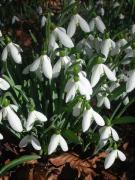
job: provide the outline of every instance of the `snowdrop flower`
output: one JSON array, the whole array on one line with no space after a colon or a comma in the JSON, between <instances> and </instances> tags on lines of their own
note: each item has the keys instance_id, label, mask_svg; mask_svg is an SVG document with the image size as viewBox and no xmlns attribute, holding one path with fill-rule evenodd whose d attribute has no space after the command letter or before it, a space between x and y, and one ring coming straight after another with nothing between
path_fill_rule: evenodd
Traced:
<instances>
[{"instance_id":1,"label":"snowdrop flower","mask_svg":"<svg viewBox=\"0 0 135 180\"><path fill-rule=\"evenodd\" d=\"M101 107L104 103L104 106L108 109L110 109L110 105L111 107L110 102L110 101L107 96L105 96L100 93L97 95L97 102L98 100L97 107Z\"/></svg>"},{"instance_id":2,"label":"snowdrop flower","mask_svg":"<svg viewBox=\"0 0 135 180\"><path fill-rule=\"evenodd\" d=\"M81 111L82 102L78 102L73 108L73 113L72 113L74 117L76 117L80 115Z\"/></svg>"},{"instance_id":3,"label":"snowdrop flower","mask_svg":"<svg viewBox=\"0 0 135 180\"><path fill-rule=\"evenodd\" d=\"M100 78L104 73L110 81L116 81L117 80L115 75L114 72L113 72L104 64L97 64L93 66L92 70L91 83L92 87L93 87L97 84L100 79Z\"/></svg>"},{"instance_id":4,"label":"snowdrop flower","mask_svg":"<svg viewBox=\"0 0 135 180\"><path fill-rule=\"evenodd\" d=\"M126 92L128 93L132 91L133 89L134 91L135 85L135 69L133 70L132 70L128 79L127 78L126 87Z\"/></svg>"},{"instance_id":5,"label":"snowdrop flower","mask_svg":"<svg viewBox=\"0 0 135 180\"><path fill-rule=\"evenodd\" d=\"M105 159L104 165L105 169L106 169L110 168L113 164L116 158L118 158L122 161L125 161L126 159L126 155L125 157L124 153L117 149L113 150L109 153Z\"/></svg>"},{"instance_id":6,"label":"snowdrop flower","mask_svg":"<svg viewBox=\"0 0 135 180\"><path fill-rule=\"evenodd\" d=\"M123 20L124 18L125 20L125 16L121 13L119 16L119 19Z\"/></svg>"},{"instance_id":7,"label":"snowdrop flower","mask_svg":"<svg viewBox=\"0 0 135 180\"><path fill-rule=\"evenodd\" d=\"M2 37L2 33L0 29L0 37Z\"/></svg>"},{"instance_id":8,"label":"snowdrop flower","mask_svg":"<svg viewBox=\"0 0 135 180\"><path fill-rule=\"evenodd\" d=\"M135 32L135 24L133 24L131 28L131 33L134 34Z\"/></svg>"},{"instance_id":9,"label":"snowdrop flower","mask_svg":"<svg viewBox=\"0 0 135 180\"><path fill-rule=\"evenodd\" d=\"M103 126L105 127L101 127L99 131L100 135L100 142L103 141L104 141L104 144L105 146L107 142L110 137L112 136L112 137L114 141L118 141L119 140L119 136L115 129L110 126Z\"/></svg>"},{"instance_id":10,"label":"snowdrop flower","mask_svg":"<svg viewBox=\"0 0 135 180\"><path fill-rule=\"evenodd\" d=\"M42 113L35 110L34 110L30 112L29 111L28 118L26 124L26 130L29 131L31 130L35 122L35 121L46 122L47 121L47 117L43 114Z\"/></svg>"},{"instance_id":11,"label":"snowdrop flower","mask_svg":"<svg viewBox=\"0 0 135 180\"><path fill-rule=\"evenodd\" d=\"M5 61L7 60L8 54L11 56L16 63L21 64L22 62L22 58L20 52L22 52L22 50L19 45L16 44L12 42L9 42L5 48L3 49L2 56L2 61L6 62Z\"/></svg>"},{"instance_id":12,"label":"snowdrop flower","mask_svg":"<svg viewBox=\"0 0 135 180\"><path fill-rule=\"evenodd\" d=\"M121 5L117 2L116 1L113 5L113 8L119 7Z\"/></svg>"},{"instance_id":13,"label":"snowdrop flower","mask_svg":"<svg viewBox=\"0 0 135 180\"><path fill-rule=\"evenodd\" d=\"M4 139L3 138L3 136L0 132L0 140Z\"/></svg>"},{"instance_id":14,"label":"snowdrop flower","mask_svg":"<svg viewBox=\"0 0 135 180\"><path fill-rule=\"evenodd\" d=\"M0 78L0 89L4 90L8 90L10 87L9 83L5 80L2 78Z\"/></svg>"},{"instance_id":15,"label":"snowdrop flower","mask_svg":"<svg viewBox=\"0 0 135 180\"><path fill-rule=\"evenodd\" d=\"M86 132L89 128L91 125L93 121L94 119L96 123L96 124L100 126L104 126L105 124L105 123L102 117L95 111L94 111L92 107L91 108L84 111L83 115L82 126L83 132Z\"/></svg>"},{"instance_id":16,"label":"snowdrop flower","mask_svg":"<svg viewBox=\"0 0 135 180\"><path fill-rule=\"evenodd\" d=\"M69 65L71 61L70 57L66 56L62 56L64 57L60 57L60 58L53 67L53 71L52 69L53 73L53 78L57 78L59 75L62 68L63 67L65 67Z\"/></svg>"},{"instance_id":17,"label":"snowdrop flower","mask_svg":"<svg viewBox=\"0 0 135 180\"><path fill-rule=\"evenodd\" d=\"M12 19L12 24L16 23L14 22L19 22L20 20L17 16L13 16Z\"/></svg>"},{"instance_id":18,"label":"snowdrop flower","mask_svg":"<svg viewBox=\"0 0 135 180\"><path fill-rule=\"evenodd\" d=\"M78 75L77 80L76 82L73 77L70 78L67 83L65 87L65 92L67 92L66 99L66 103L73 100L77 92L77 89L80 93L80 94L85 96L88 101L90 98L91 93L92 95L92 88L90 83L86 77L82 74L82 73L81 71Z\"/></svg>"},{"instance_id":19,"label":"snowdrop flower","mask_svg":"<svg viewBox=\"0 0 135 180\"><path fill-rule=\"evenodd\" d=\"M48 153L49 155L56 151L57 146L60 145L60 147L61 147L63 151L68 151L68 147L67 143L63 137L59 134L53 134L51 137L51 138L48 148Z\"/></svg>"},{"instance_id":20,"label":"snowdrop flower","mask_svg":"<svg viewBox=\"0 0 135 180\"><path fill-rule=\"evenodd\" d=\"M97 28L99 32L104 33L105 29L106 29L105 25L102 20L100 16L98 16L96 17L91 20L89 24L90 30L90 31L94 31L95 27Z\"/></svg>"},{"instance_id":21,"label":"snowdrop flower","mask_svg":"<svg viewBox=\"0 0 135 180\"><path fill-rule=\"evenodd\" d=\"M52 79L52 67L50 58L46 55L42 55L31 64L30 71L32 71L32 72L37 70L39 67L45 76L46 77L50 80Z\"/></svg>"},{"instance_id":22,"label":"snowdrop flower","mask_svg":"<svg viewBox=\"0 0 135 180\"><path fill-rule=\"evenodd\" d=\"M64 28L60 27L56 27L52 32L50 36L49 47L53 48L55 44L57 39L61 42L61 45L62 43L65 47L69 48L73 48L74 46L74 45L70 37L66 34L66 30Z\"/></svg>"},{"instance_id":23,"label":"snowdrop flower","mask_svg":"<svg viewBox=\"0 0 135 180\"><path fill-rule=\"evenodd\" d=\"M14 111L18 111L16 110L18 109L16 105L13 105L11 104L5 107L0 110L0 120L1 122L3 116L4 119L7 119L12 129L16 131L17 132L22 132L23 130L22 124L20 119Z\"/></svg>"},{"instance_id":24,"label":"snowdrop flower","mask_svg":"<svg viewBox=\"0 0 135 180\"><path fill-rule=\"evenodd\" d=\"M38 6L37 11L38 14L41 15L42 15L43 11L41 6Z\"/></svg>"},{"instance_id":25,"label":"snowdrop flower","mask_svg":"<svg viewBox=\"0 0 135 180\"><path fill-rule=\"evenodd\" d=\"M88 54L86 55L91 56L92 55L94 51L92 46L91 45L88 41L89 40L84 38L80 41L79 42L76 47L78 50L83 52L83 54Z\"/></svg>"},{"instance_id":26,"label":"snowdrop flower","mask_svg":"<svg viewBox=\"0 0 135 180\"><path fill-rule=\"evenodd\" d=\"M109 38L104 40L103 40L101 44L101 53L106 57L102 59L104 59L104 62L108 57L110 51L116 47L114 46L116 46L114 41Z\"/></svg>"},{"instance_id":27,"label":"snowdrop flower","mask_svg":"<svg viewBox=\"0 0 135 180\"><path fill-rule=\"evenodd\" d=\"M46 21L47 20L45 16L42 16L41 21L41 27L42 29L45 25Z\"/></svg>"},{"instance_id":28,"label":"snowdrop flower","mask_svg":"<svg viewBox=\"0 0 135 180\"><path fill-rule=\"evenodd\" d=\"M40 143L37 138L32 135L25 135L27 136L23 137L24 138L20 141L19 146L21 148L25 147L29 144L31 144L35 150L41 150L41 147Z\"/></svg>"},{"instance_id":29,"label":"snowdrop flower","mask_svg":"<svg viewBox=\"0 0 135 180\"><path fill-rule=\"evenodd\" d=\"M69 24L67 30L67 35L68 33L69 37L72 37L75 33L77 25L79 25L82 30L83 31L87 33L91 31L90 30L88 23L78 14L77 14L73 16L72 16Z\"/></svg>"},{"instance_id":30,"label":"snowdrop flower","mask_svg":"<svg viewBox=\"0 0 135 180\"><path fill-rule=\"evenodd\" d=\"M104 8L101 8L100 10L101 16L104 16L105 12Z\"/></svg>"}]
</instances>

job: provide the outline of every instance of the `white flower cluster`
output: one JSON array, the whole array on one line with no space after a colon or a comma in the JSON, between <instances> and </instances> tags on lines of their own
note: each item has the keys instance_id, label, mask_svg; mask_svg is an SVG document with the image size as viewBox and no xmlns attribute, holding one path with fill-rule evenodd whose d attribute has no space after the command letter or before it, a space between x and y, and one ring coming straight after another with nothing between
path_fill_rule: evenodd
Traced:
<instances>
[{"instance_id":1,"label":"white flower cluster","mask_svg":"<svg viewBox=\"0 0 135 180\"><path fill-rule=\"evenodd\" d=\"M132 65L132 60L135 56L135 51L134 47L128 44L130 40L123 37L116 40L110 37L106 27L100 16L94 16L88 23L78 12L71 16L67 29L51 24L48 46L48 50L44 51L32 62L23 70L23 74L35 73L41 77L44 74L42 84L46 82L54 88L57 81L60 81L59 88L64 84L62 95L57 94L58 98L60 97L63 102L64 106L68 105L72 107L73 120L78 120L82 123L81 128L83 133L91 133L99 129L99 140L97 150L110 145L112 145L112 149L109 150L105 162L105 169L109 168L114 162L117 157L122 161L126 159L125 155L115 147L114 147L119 140L119 136L113 126L111 120L104 115L104 108L106 108L108 112L111 108L111 96L115 90L124 84L125 86L124 90L118 96L113 99L114 101L121 100L125 106L129 103L129 93L135 89L135 68L132 69L127 67ZM41 146L37 136L38 132L36 134L36 121L45 128L44 124L45 122L49 123L50 119L34 108L28 112L28 117L25 123L20 119L16 113L19 108L15 105L9 103L0 109L0 120L7 119L11 128L15 131L20 133L24 132L25 135L20 142L19 147L25 147L29 144L31 144L35 150L41 150ZM10 41L3 50L1 59L5 63L10 56L17 64L22 64L21 52L23 52L20 46ZM63 151L68 151L68 145L61 130L59 131L55 131L51 136L48 148L48 153L49 155L56 151L58 145L61 147ZM39 15L43 15L41 21L41 28L45 27L48 19L43 14L42 7L38 7L37 12ZM8 82L1 78L0 79L0 89L4 90L8 90L10 86ZM79 32L78 25L82 31L83 37L77 41L76 36L77 32ZM135 25L133 25L130 32L131 36L135 33ZM19 20L15 15L12 20L12 24ZM62 81L58 78L63 74L64 74ZM118 4L114 3L114 8L120 5ZM102 7L102 15L105 13ZM0 135L0 139L2 139L3 135ZM122 15L119 19L123 19ZM44 97L49 99L51 97ZM51 114L52 117L55 114Z\"/></svg>"}]
</instances>

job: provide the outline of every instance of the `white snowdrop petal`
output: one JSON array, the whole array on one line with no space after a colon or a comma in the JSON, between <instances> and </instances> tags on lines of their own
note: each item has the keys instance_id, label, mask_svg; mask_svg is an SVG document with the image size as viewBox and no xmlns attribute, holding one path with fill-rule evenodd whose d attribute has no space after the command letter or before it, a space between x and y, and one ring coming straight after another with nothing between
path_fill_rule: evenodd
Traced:
<instances>
[{"instance_id":1,"label":"white snowdrop petal","mask_svg":"<svg viewBox=\"0 0 135 180\"><path fill-rule=\"evenodd\" d=\"M104 120L103 119L97 112L93 110L92 113L94 119L99 126L104 126L105 124Z\"/></svg>"},{"instance_id":2,"label":"white snowdrop petal","mask_svg":"<svg viewBox=\"0 0 135 180\"><path fill-rule=\"evenodd\" d=\"M126 159L126 157L124 153L119 150L117 150L118 156L121 161L125 161Z\"/></svg>"},{"instance_id":3,"label":"white snowdrop petal","mask_svg":"<svg viewBox=\"0 0 135 180\"><path fill-rule=\"evenodd\" d=\"M2 114L4 119L3 110L0 110L0 123L2 119Z\"/></svg>"},{"instance_id":4,"label":"white snowdrop petal","mask_svg":"<svg viewBox=\"0 0 135 180\"><path fill-rule=\"evenodd\" d=\"M97 84L100 79L100 78L102 71L101 70L102 66L101 68L100 64L96 64L98 65L95 65L92 69L91 84L93 88L96 84Z\"/></svg>"},{"instance_id":5,"label":"white snowdrop petal","mask_svg":"<svg viewBox=\"0 0 135 180\"><path fill-rule=\"evenodd\" d=\"M51 136L50 142L48 148L48 153L49 155L53 153L56 149L59 143L59 135L58 135L55 134Z\"/></svg>"},{"instance_id":6,"label":"white snowdrop petal","mask_svg":"<svg viewBox=\"0 0 135 180\"><path fill-rule=\"evenodd\" d=\"M7 59L8 54L8 50L7 46L3 49L1 57L3 62L4 60L4 63Z\"/></svg>"},{"instance_id":7,"label":"white snowdrop petal","mask_svg":"<svg viewBox=\"0 0 135 180\"><path fill-rule=\"evenodd\" d=\"M3 136L0 132L0 140L4 139L3 138Z\"/></svg>"},{"instance_id":8,"label":"white snowdrop petal","mask_svg":"<svg viewBox=\"0 0 135 180\"><path fill-rule=\"evenodd\" d=\"M66 92L70 91L71 87L73 86L74 82L73 78L71 78L67 81L64 91Z\"/></svg>"},{"instance_id":9,"label":"white snowdrop petal","mask_svg":"<svg viewBox=\"0 0 135 180\"><path fill-rule=\"evenodd\" d=\"M116 81L117 80L115 75L106 65L102 64L103 66L104 71L107 77L110 81Z\"/></svg>"},{"instance_id":10,"label":"white snowdrop petal","mask_svg":"<svg viewBox=\"0 0 135 180\"><path fill-rule=\"evenodd\" d=\"M131 92L135 87L135 70L133 70L131 74L126 83L126 92Z\"/></svg>"},{"instance_id":11,"label":"white snowdrop petal","mask_svg":"<svg viewBox=\"0 0 135 180\"><path fill-rule=\"evenodd\" d=\"M73 48L74 46L73 42L72 41L68 35L61 30L57 28L56 31L57 29L56 33L57 31L58 37L60 41L65 47L69 48Z\"/></svg>"},{"instance_id":12,"label":"white snowdrop petal","mask_svg":"<svg viewBox=\"0 0 135 180\"><path fill-rule=\"evenodd\" d=\"M33 126L35 121L36 121L36 117L34 113L34 111L30 112L29 111L28 118L26 124L26 130L29 131L31 130Z\"/></svg>"},{"instance_id":13,"label":"white snowdrop petal","mask_svg":"<svg viewBox=\"0 0 135 180\"><path fill-rule=\"evenodd\" d=\"M50 58L48 56L44 55L43 57L43 61L42 68L44 74L49 80L52 79L52 67Z\"/></svg>"},{"instance_id":14,"label":"white snowdrop petal","mask_svg":"<svg viewBox=\"0 0 135 180\"><path fill-rule=\"evenodd\" d=\"M88 23L84 20L86 19L84 19L79 15L77 15L78 17L79 24L82 30L87 33L91 31L90 30Z\"/></svg>"},{"instance_id":15,"label":"white snowdrop petal","mask_svg":"<svg viewBox=\"0 0 135 180\"><path fill-rule=\"evenodd\" d=\"M53 50L56 45L56 37L54 32L52 32L50 36L49 45L49 47L50 51L52 47L53 48Z\"/></svg>"},{"instance_id":16,"label":"white snowdrop petal","mask_svg":"<svg viewBox=\"0 0 135 180\"><path fill-rule=\"evenodd\" d=\"M92 118L92 114L91 109L89 110L84 111L83 116L82 124L82 128L83 132L86 132L89 128L91 125L93 121Z\"/></svg>"},{"instance_id":17,"label":"white snowdrop petal","mask_svg":"<svg viewBox=\"0 0 135 180\"><path fill-rule=\"evenodd\" d=\"M0 89L4 90L8 90L10 87L9 83L5 80L2 78L0 78Z\"/></svg>"},{"instance_id":18,"label":"white snowdrop petal","mask_svg":"<svg viewBox=\"0 0 135 180\"><path fill-rule=\"evenodd\" d=\"M96 20L92 19L89 24L90 30L91 31L93 31L95 27L95 21Z\"/></svg>"},{"instance_id":19,"label":"white snowdrop petal","mask_svg":"<svg viewBox=\"0 0 135 180\"><path fill-rule=\"evenodd\" d=\"M104 165L105 169L106 169L110 168L113 164L117 156L117 150L114 150L110 152L105 159Z\"/></svg>"},{"instance_id":20,"label":"white snowdrop petal","mask_svg":"<svg viewBox=\"0 0 135 180\"><path fill-rule=\"evenodd\" d=\"M80 115L81 108L81 104L83 103L79 102L73 107L73 113L72 113L74 117L76 117Z\"/></svg>"},{"instance_id":21,"label":"white snowdrop petal","mask_svg":"<svg viewBox=\"0 0 135 180\"><path fill-rule=\"evenodd\" d=\"M72 37L75 33L76 29L76 20L74 16L71 18L71 19L67 29L67 34L70 36L68 37Z\"/></svg>"},{"instance_id":22,"label":"white snowdrop petal","mask_svg":"<svg viewBox=\"0 0 135 180\"><path fill-rule=\"evenodd\" d=\"M103 105L104 101L104 96L99 96L98 94L97 99L97 107L101 107Z\"/></svg>"},{"instance_id":23,"label":"white snowdrop petal","mask_svg":"<svg viewBox=\"0 0 135 180\"><path fill-rule=\"evenodd\" d=\"M11 56L16 63L21 64L22 62L22 58L18 50L15 45L11 42L11 43L8 44L8 48L11 55Z\"/></svg>"},{"instance_id":24,"label":"white snowdrop petal","mask_svg":"<svg viewBox=\"0 0 135 180\"><path fill-rule=\"evenodd\" d=\"M23 127L22 126L21 121L18 116L17 116L13 110L12 111L10 107L6 107L7 113L7 118L9 123L13 130L17 131L18 132L22 132L23 131Z\"/></svg>"},{"instance_id":25,"label":"white snowdrop petal","mask_svg":"<svg viewBox=\"0 0 135 180\"><path fill-rule=\"evenodd\" d=\"M42 29L45 25L46 21L46 17L44 16L42 16L41 21L41 27Z\"/></svg>"},{"instance_id":26,"label":"white snowdrop petal","mask_svg":"<svg viewBox=\"0 0 135 180\"><path fill-rule=\"evenodd\" d=\"M75 96L76 92L77 89L75 84L72 84L72 85L70 89L67 93L66 98L66 103L73 100Z\"/></svg>"},{"instance_id":27,"label":"white snowdrop petal","mask_svg":"<svg viewBox=\"0 0 135 180\"><path fill-rule=\"evenodd\" d=\"M19 148L26 147L30 141L30 137L31 136L27 135L26 136L22 138L19 144L19 147L21 147Z\"/></svg>"},{"instance_id":28,"label":"white snowdrop petal","mask_svg":"<svg viewBox=\"0 0 135 180\"><path fill-rule=\"evenodd\" d=\"M60 135L59 136L59 143L63 151L68 151L68 147L67 143L64 138Z\"/></svg>"},{"instance_id":29,"label":"white snowdrop petal","mask_svg":"<svg viewBox=\"0 0 135 180\"><path fill-rule=\"evenodd\" d=\"M111 135L111 131L110 127L107 126L103 127L103 128L102 132L100 136L100 140L104 140L108 139Z\"/></svg>"},{"instance_id":30,"label":"white snowdrop petal","mask_svg":"<svg viewBox=\"0 0 135 180\"><path fill-rule=\"evenodd\" d=\"M84 88L85 92L86 95L86 93L90 95L91 95L93 91L90 83L88 80L88 79L81 75L80 77L79 75L80 79L80 83L82 88Z\"/></svg>"},{"instance_id":31,"label":"white snowdrop petal","mask_svg":"<svg viewBox=\"0 0 135 180\"><path fill-rule=\"evenodd\" d=\"M32 135L31 136L31 143L34 149L39 151L40 149L41 151L41 146L39 140L35 137Z\"/></svg>"},{"instance_id":32,"label":"white snowdrop petal","mask_svg":"<svg viewBox=\"0 0 135 180\"><path fill-rule=\"evenodd\" d=\"M119 140L119 136L115 129L111 127L111 131L113 139L116 141L118 141Z\"/></svg>"},{"instance_id":33,"label":"white snowdrop petal","mask_svg":"<svg viewBox=\"0 0 135 180\"><path fill-rule=\"evenodd\" d=\"M30 66L30 71L35 71L39 68L40 64L40 61L41 57L40 57L34 61Z\"/></svg>"},{"instance_id":34,"label":"white snowdrop petal","mask_svg":"<svg viewBox=\"0 0 135 180\"><path fill-rule=\"evenodd\" d=\"M106 28L103 22L99 16L98 15L95 19L96 23L96 26L98 30L102 33L104 33L104 31Z\"/></svg>"},{"instance_id":35,"label":"white snowdrop petal","mask_svg":"<svg viewBox=\"0 0 135 180\"><path fill-rule=\"evenodd\" d=\"M110 109L111 105L109 99L106 97L105 96L104 101L105 107L108 109Z\"/></svg>"},{"instance_id":36,"label":"white snowdrop petal","mask_svg":"<svg viewBox=\"0 0 135 180\"><path fill-rule=\"evenodd\" d=\"M62 64L61 63L61 59L59 59L55 64L53 67L52 73L53 73L52 77L53 75L53 78L57 78L59 76L61 69Z\"/></svg>"},{"instance_id":37,"label":"white snowdrop petal","mask_svg":"<svg viewBox=\"0 0 135 180\"><path fill-rule=\"evenodd\" d=\"M42 122L46 122L47 121L47 117L42 113L37 111L34 111L34 113L37 119Z\"/></svg>"}]
</instances>

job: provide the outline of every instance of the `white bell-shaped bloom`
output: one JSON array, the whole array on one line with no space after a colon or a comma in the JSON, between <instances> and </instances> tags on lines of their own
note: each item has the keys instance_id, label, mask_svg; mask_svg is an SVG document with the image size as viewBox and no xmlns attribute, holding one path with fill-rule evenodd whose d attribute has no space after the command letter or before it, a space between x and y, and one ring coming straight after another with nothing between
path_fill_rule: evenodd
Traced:
<instances>
[{"instance_id":1,"label":"white bell-shaped bloom","mask_svg":"<svg viewBox=\"0 0 135 180\"><path fill-rule=\"evenodd\" d=\"M131 28L131 33L134 34L135 32L135 24L133 24Z\"/></svg>"},{"instance_id":2,"label":"white bell-shaped bloom","mask_svg":"<svg viewBox=\"0 0 135 180\"><path fill-rule=\"evenodd\" d=\"M11 56L16 63L21 64L22 62L22 58L20 52L22 52L22 50L19 45L16 44L12 42L8 43L6 47L3 49L2 56L2 61L6 61L9 53L10 57Z\"/></svg>"},{"instance_id":3,"label":"white bell-shaped bloom","mask_svg":"<svg viewBox=\"0 0 135 180\"><path fill-rule=\"evenodd\" d=\"M41 6L38 6L37 8L37 12L40 16L41 14L42 16L43 10Z\"/></svg>"},{"instance_id":4,"label":"white bell-shaped bloom","mask_svg":"<svg viewBox=\"0 0 135 180\"><path fill-rule=\"evenodd\" d=\"M104 119L95 111L94 111L92 107L89 109L84 111L83 115L82 126L83 132L86 132L89 128L93 122L93 119L95 121L97 125L102 126L106 125L105 124Z\"/></svg>"},{"instance_id":5,"label":"white bell-shaped bloom","mask_svg":"<svg viewBox=\"0 0 135 180\"><path fill-rule=\"evenodd\" d=\"M116 1L113 5L113 8L119 7L121 5L117 2Z\"/></svg>"},{"instance_id":6,"label":"white bell-shaped bloom","mask_svg":"<svg viewBox=\"0 0 135 180\"><path fill-rule=\"evenodd\" d=\"M120 21L121 20L125 19L125 15L123 15L122 12L119 16Z\"/></svg>"},{"instance_id":7,"label":"white bell-shaped bloom","mask_svg":"<svg viewBox=\"0 0 135 180\"><path fill-rule=\"evenodd\" d=\"M117 80L115 75L114 72L113 72L104 64L97 64L93 66L92 70L91 83L92 87L94 87L99 81L101 76L103 76L105 74L110 81L116 81Z\"/></svg>"},{"instance_id":8,"label":"white bell-shaped bloom","mask_svg":"<svg viewBox=\"0 0 135 180\"><path fill-rule=\"evenodd\" d=\"M78 75L78 81L75 81L72 76L71 78L70 78L67 83L65 87L65 92L67 92L66 99L66 103L73 100L78 90L80 94L85 96L88 101L90 98L91 93L92 95L92 91L93 93L91 85L87 78L80 72Z\"/></svg>"},{"instance_id":9,"label":"white bell-shaped bloom","mask_svg":"<svg viewBox=\"0 0 135 180\"><path fill-rule=\"evenodd\" d=\"M96 27L99 32L104 33L105 29L106 29L105 25L102 20L100 16L98 16L94 18L90 21L89 25L90 29L90 31L94 31L95 27Z\"/></svg>"},{"instance_id":10,"label":"white bell-shaped bloom","mask_svg":"<svg viewBox=\"0 0 135 180\"><path fill-rule=\"evenodd\" d=\"M30 71L32 71L32 72L37 70L39 67L40 69L43 73L45 76L46 77L49 79L52 79L52 67L50 58L46 55L42 55L32 63L30 67Z\"/></svg>"},{"instance_id":11,"label":"white bell-shaped bloom","mask_svg":"<svg viewBox=\"0 0 135 180\"><path fill-rule=\"evenodd\" d=\"M29 131L31 130L35 122L35 121L46 122L47 121L47 117L45 115L38 111L34 110L30 112L29 111L28 118L26 124L26 130Z\"/></svg>"},{"instance_id":12,"label":"white bell-shaped bloom","mask_svg":"<svg viewBox=\"0 0 135 180\"><path fill-rule=\"evenodd\" d=\"M98 94L97 99L98 103L97 101L97 107L101 107L103 105L108 109L110 109L111 103L110 105L110 101L107 96L101 95L103 94Z\"/></svg>"},{"instance_id":13,"label":"white bell-shaped bloom","mask_svg":"<svg viewBox=\"0 0 135 180\"><path fill-rule=\"evenodd\" d=\"M135 69L133 70L132 70L128 79L127 78L126 87L126 92L128 92L128 93L134 90L135 86Z\"/></svg>"},{"instance_id":14,"label":"white bell-shaped bloom","mask_svg":"<svg viewBox=\"0 0 135 180\"><path fill-rule=\"evenodd\" d=\"M3 138L3 136L0 132L0 140L4 139Z\"/></svg>"},{"instance_id":15,"label":"white bell-shaped bloom","mask_svg":"<svg viewBox=\"0 0 135 180\"><path fill-rule=\"evenodd\" d=\"M114 46L116 46L114 41L109 38L104 40L103 40L101 44L101 53L106 57L102 59L106 60L107 59L110 51L114 48L116 47Z\"/></svg>"},{"instance_id":16,"label":"white bell-shaped bloom","mask_svg":"<svg viewBox=\"0 0 135 180\"><path fill-rule=\"evenodd\" d=\"M115 161L116 158L118 158L122 161L125 161L126 159L126 155L125 157L124 153L117 149L113 150L109 153L105 159L104 165L105 169L107 169L111 167Z\"/></svg>"},{"instance_id":17,"label":"white bell-shaped bloom","mask_svg":"<svg viewBox=\"0 0 135 180\"><path fill-rule=\"evenodd\" d=\"M52 69L53 74L53 78L57 78L59 75L62 68L63 67L65 67L69 65L71 61L70 57L66 56L62 57L60 57L60 58L55 64L53 67L53 71Z\"/></svg>"},{"instance_id":18,"label":"white bell-shaped bloom","mask_svg":"<svg viewBox=\"0 0 135 180\"><path fill-rule=\"evenodd\" d=\"M45 25L46 21L47 20L45 16L42 16L41 21L41 27L42 29Z\"/></svg>"},{"instance_id":19,"label":"white bell-shaped bloom","mask_svg":"<svg viewBox=\"0 0 135 180\"><path fill-rule=\"evenodd\" d=\"M16 23L14 22L19 22L20 20L17 16L13 16L12 19L12 24Z\"/></svg>"},{"instance_id":20,"label":"white bell-shaped bloom","mask_svg":"<svg viewBox=\"0 0 135 180\"><path fill-rule=\"evenodd\" d=\"M68 147L67 143L63 137L59 134L53 134L51 137L51 138L48 148L48 153L49 155L56 151L57 146L59 145L62 149L64 151L68 151Z\"/></svg>"},{"instance_id":21,"label":"white bell-shaped bloom","mask_svg":"<svg viewBox=\"0 0 135 180\"><path fill-rule=\"evenodd\" d=\"M104 141L105 143L105 145L110 137L111 137L115 140L113 141L118 141L119 140L119 136L115 129L110 126L103 126L105 127L101 127L99 131L100 135L100 141Z\"/></svg>"},{"instance_id":22,"label":"white bell-shaped bloom","mask_svg":"<svg viewBox=\"0 0 135 180\"><path fill-rule=\"evenodd\" d=\"M74 117L76 117L80 115L81 111L82 102L78 102L73 108L73 113L72 113Z\"/></svg>"},{"instance_id":23,"label":"white bell-shaped bloom","mask_svg":"<svg viewBox=\"0 0 135 180\"><path fill-rule=\"evenodd\" d=\"M0 78L0 89L4 90L8 90L10 87L9 83L5 80L2 78Z\"/></svg>"},{"instance_id":24,"label":"white bell-shaped bloom","mask_svg":"<svg viewBox=\"0 0 135 180\"><path fill-rule=\"evenodd\" d=\"M73 48L74 46L74 45L70 37L66 34L66 30L65 29L60 27L56 27L52 32L50 36L49 47L54 48L54 46L56 42L57 38L59 40L61 44L62 44L66 47L69 48Z\"/></svg>"},{"instance_id":25,"label":"white bell-shaped bloom","mask_svg":"<svg viewBox=\"0 0 135 180\"><path fill-rule=\"evenodd\" d=\"M0 119L2 119L2 117L7 119L12 129L18 132L22 132L23 130L22 124L20 119L14 111L17 111L17 109L15 105L9 105L3 108L2 109L0 112Z\"/></svg>"},{"instance_id":26,"label":"white bell-shaped bloom","mask_svg":"<svg viewBox=\"0 0 135 180\"><path fill-rule=\"evenodd\" d=\"M23 137L24 138L20 141L19 146L21 148L25 147L29 144L31 144L35 150L41 150L41 146L39 141L35 136L31 135L25 135L27 136Z\"/></svg>"},{"instance_id":27,"label":"white bell-shaped bloom","mask_svg":"<svg viewBox=\"0 0 135 180\"><path fill-rule=\"evenodd\" d=\"M67 29L67 33L71 38L75 33L77 25L79 25L82 30L83 31L87 33L90 32L90 29L88 24L79 14L75 14L77 15L72 16L69 24Z\"/></svg>"},{"instance_id":28,"label":"white bell-shaped bloom","mask_svg":"<svg viewBox=\"0 0 135 180\"><path fill-rule=\"evenodd\" d=\"M2 37L2 31L0 29L0 37Z\"/></svg>"}]
</instances>

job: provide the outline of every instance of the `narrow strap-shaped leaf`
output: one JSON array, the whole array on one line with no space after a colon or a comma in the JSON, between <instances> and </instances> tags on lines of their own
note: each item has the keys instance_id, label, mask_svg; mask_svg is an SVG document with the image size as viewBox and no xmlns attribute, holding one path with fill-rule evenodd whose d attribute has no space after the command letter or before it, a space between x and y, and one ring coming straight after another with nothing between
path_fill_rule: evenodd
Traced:
<instances>
[{"instance_id":1,"label":"narrow strap-shaped leaf","mask_svg":"<svg viewBox=\"0 0 135 180\"><path fill-rule=\"evenodd\" d=\"M18 166L18 165L23 163L27 161L35 160L40 158L40 156L36 155L25 155L21 157L13 160L9 163L0 169L0 175L4 175L11 169L16 166Z\"/></svg>"}]
</instances>

